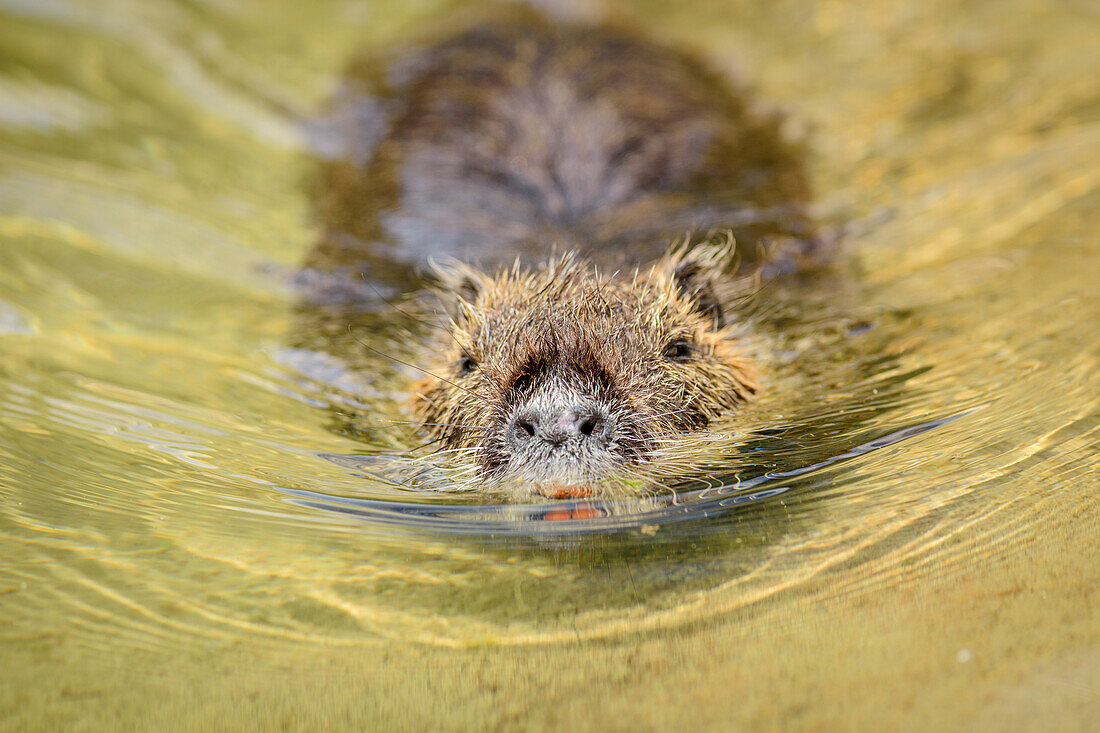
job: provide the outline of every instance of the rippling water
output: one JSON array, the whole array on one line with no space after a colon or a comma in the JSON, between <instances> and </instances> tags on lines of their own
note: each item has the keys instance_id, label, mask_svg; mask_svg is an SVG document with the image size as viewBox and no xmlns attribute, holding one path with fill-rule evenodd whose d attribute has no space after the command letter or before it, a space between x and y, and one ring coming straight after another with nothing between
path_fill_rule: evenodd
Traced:
<instances>
[{"instance_id":1,"label":"rippling water","mask_svg":"<svg viewBox=\"0 0 1100 733\"><path fill-rule=\"evenodd\" d=\"M1095 556L1100 527L1100 244L1100 131L1094 6L1087 3L847 3L623 4L621 14L747 78L806 127L822 218L847 224L846 253L834 272L797 287L766 289L753 303L767 379L764 397L722 428L737 436L713 456L712 481L630 507L588 501L505 507L455 490L421 458L399 402L406 374L390 363L347 364L296 345L292 272L315 238L305 185L314 165L301 122L331 93L344 62L362 48L391 48L449 17L453 4L2 1L0 5L0 673L0 729L184 725L513 727L519 725L854 727L930 725L1086 729L1100 710L1100 565Z\"/></svg>"}]
</instances>

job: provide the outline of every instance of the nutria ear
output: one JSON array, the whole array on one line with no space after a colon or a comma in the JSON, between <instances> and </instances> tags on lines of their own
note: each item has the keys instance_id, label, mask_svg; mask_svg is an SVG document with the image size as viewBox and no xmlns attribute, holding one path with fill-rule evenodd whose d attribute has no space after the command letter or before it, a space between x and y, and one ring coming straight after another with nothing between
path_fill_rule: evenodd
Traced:
<instances>
[{"instance_id":1,"label":"nutria ear","mask_svg":"<svg viewBox=\"0 0 1100 733\"><path fill-rule=\"evenodd\" d=\"M733 260L734 243L731 235L720 241L691 246L685 245L672 251L668 257L672 277L680 294L693 300L699 312L713 319L715 329L722 328L725 324L724 311L714 284L716 280L725 274Z\"/></svg>"},{"instance_id":2,"label":"nutria ear","mask_svg":"<svg viewBox=\"0 0 1100 733\"><path fill-rule=\"evenodd\" d=\"M440 290L455 296L460 300L472 303L476 300L481 290L484 277L480 272L457 260L433 261L429 263L432 273L438 281Z\"/></svg>"},{"instance_id":3,"label":"nutria ear","mask_svg":"<svg viewBox=\"0 0 1100 733\"><path fill-rule=\"evenodd\" d=\"M702 266L694 262L687 262L678 266L673 273L680 294L692 298L699 312L713 319L715 329L723 328L725 322L722 306L711 280L707 275Z\"/></svg>"}]
</instances>

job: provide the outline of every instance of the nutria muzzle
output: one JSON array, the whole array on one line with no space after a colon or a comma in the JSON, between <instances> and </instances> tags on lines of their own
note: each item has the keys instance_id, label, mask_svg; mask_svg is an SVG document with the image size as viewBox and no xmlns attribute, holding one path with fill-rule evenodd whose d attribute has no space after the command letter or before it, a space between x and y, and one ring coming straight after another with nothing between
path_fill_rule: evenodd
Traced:
<instances>
[{"instance_id":1,"label":"nutria muzzle","mask_svg":"<svg viewBox=\"0 0 1100 733\"><path fill-rule=\"evenodd\" d=\"M512 352L513 367L504 376L501 398L503 417L485 437L482 453L483 464L498 478L533 481L594 481L604 477L631 460L624 449L635 441L623 440L628 423L621 419L629 407L617 389L615 376L600 353L600 346L571 318L549 310L529 316Z\"/></svg>"},{"instance_id":2,"label":"nutria muzzle","mask_svg":"<svg viewBox=\"0 0 1100 733\"><path fill-rule=\"evenodd\" d=\"M539 394L516 407L505 424L502 446L506 455L506 462L501 461L502 472L508 477L538 482L553 481L572 482L593 481L605 477L615 467L623 465L628 458L619 451L617 424L610 406L596 399L575 394Z\"/></svg>"},{"instance_id":3,"label":"nutria muzzle","mask_svg":"<svg viewBox=\"0 0 1100 733\"><path fill-rule=\"evenodd\" d=\"M515 449L520 450L533 446L540 449L544 447L556 451L569 447L579 446L606 451L613 435L613 426L604 407L593 401L587 400L572 404L552 403L548 405L538 404L529 404L515 414L510 422L510 438Z\"/></svg>"}]
</instances>

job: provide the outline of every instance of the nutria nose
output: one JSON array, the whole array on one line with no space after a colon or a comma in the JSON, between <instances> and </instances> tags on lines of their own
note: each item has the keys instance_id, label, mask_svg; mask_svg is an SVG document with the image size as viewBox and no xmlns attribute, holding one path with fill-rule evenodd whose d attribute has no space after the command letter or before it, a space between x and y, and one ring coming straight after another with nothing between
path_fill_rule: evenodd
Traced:
<instances>
[{"instance_id":1,"label":"nutria nose","mask_svg":"<svg viewBox=\"0 0 1100 733\"><path fill-rule=\"evenodd\" d=\"M512 421L512 434L518 443L535 441L558 447L570 442L586 443L605 448L610 438L610 427L606 411L597 403L587 402L580 405L565 407L556 405L538 406L529 406L517 412Z\"/></svg>"}]
</instances>

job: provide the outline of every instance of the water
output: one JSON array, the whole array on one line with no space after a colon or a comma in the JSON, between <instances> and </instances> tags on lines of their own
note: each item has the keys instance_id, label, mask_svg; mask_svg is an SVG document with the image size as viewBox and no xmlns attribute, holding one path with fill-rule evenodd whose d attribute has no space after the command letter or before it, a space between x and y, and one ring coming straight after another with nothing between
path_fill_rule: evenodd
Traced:
<instances>
[{"instance_id":1,"label":"water","mask_svg":"<svg viewBox=\"0 0 1100 733\"><path fill-rule=\"evenodd\" d=\"M746 76L806 129L821 217L847 223L846 253L836 272L792 292L777 287L756 301L767 379L764 397L723 428L737 434L716 484L658 498L644 513L585 503L504 508L452 490L431 473L408 482L413 433L399 422L402 369L369 359L356 371L297 346L291 274L316 237L306 189L314 165L297 120L320 107L354 52L396 45L449 16L452 4L69 2L0 3L0 694L0 728L403 726L471 728L585 724L594 727L907 727L1087 729L1100 711L1099 524L1100 306L1097 224L1100 176L1095 10L1089 3L929 3L623 4L621 13L671 41L689 44L726 72Z\"/></svg>"}]
</instances>

